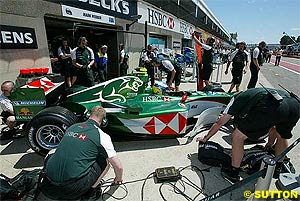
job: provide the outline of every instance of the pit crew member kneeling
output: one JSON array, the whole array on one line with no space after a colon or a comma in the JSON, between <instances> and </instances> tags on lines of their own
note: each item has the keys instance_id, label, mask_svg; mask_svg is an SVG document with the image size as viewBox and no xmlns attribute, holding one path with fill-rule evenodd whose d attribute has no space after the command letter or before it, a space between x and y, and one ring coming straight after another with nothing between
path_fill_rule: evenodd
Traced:
<instances>
[{"instance_id":1,"label":"pit crew member kneeling","mask_svg":"<svg viewBox=\"0 0 300 201\"><path fill-rule=\"evenodd\" d=\"M160 60L156 58L153 58L152 61L153 66L156 67L161 71L163 71L167 73L167 78L166 82L169 88L173 87L172 86L172 84L175 80L175 90L178 91L179 91L179 87L181 80L181 71L180 67L175 64L175 62L173 66L172 62L166 59L167 60Z\"/></svg>"},{"instance_id":2,"label":"pit crew member kneeling","mask_svg":"<svg viewBox=\"0 0 300 201\"><path fill-rule=\"evenodd\" d=\"M239 179L239 172L240 166L244 153L244 143L247 138L248 139L255 141L262 139L269 133L269 141L266 146L272 146L275 142L275 155L279 155L288 145L288 141L292 136L291 132L293 128L299 120L300 108L299 97L292 97L290 94L280 90L271 89L267 90L263 88L253 88L239 94L232 98L232 99L224 111L222 115L211 128L206 136L197 138L196 140L204 143L217 133L217 131L233 117L233 120L235 128L232 134L232 156L231 167L227 168L222 168L221 172L223 176L233 182L237 182ZM277 163L277 171L276 172L280 171L280 163ZM279 98L273 95L276 91Z\"/></svg>"},{"instance_id":3,"label":"pit crew member kneeling","mask_svg":"<svg viewBox=\"0 0 300 201\"><path fill-rule=\"evenodd\" d=\"M101 186L99 185L101 180L108 171L111 164L115 173L114 184L121 184L122 182L123 167L117 155L110 137L99 128L106 116L106 111L100 106L96 106L91 110L91 114L89 118L86 122L75 124L68 128L58 147L53 155L51 155L45 163L45 171L46 175L43 180L41 187L41 190L43 194L52 199L72 200L84 197L90 199L98 199L101 194Z\"/></svg>"}]
</instances>

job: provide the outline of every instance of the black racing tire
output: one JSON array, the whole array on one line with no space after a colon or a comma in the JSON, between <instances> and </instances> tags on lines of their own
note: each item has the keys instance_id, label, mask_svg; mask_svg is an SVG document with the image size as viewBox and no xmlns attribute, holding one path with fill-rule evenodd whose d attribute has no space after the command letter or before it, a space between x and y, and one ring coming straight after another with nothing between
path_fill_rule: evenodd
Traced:
<instances>
[{"instance_id":1,"label":"black racing tire","mask_svg":"<svg viewBox=\"0 0 300 201\"><path fill-rule=\"evenodd\" d=\"M38 113L29 123L26 129L27 136L30 147L36 152L41 155L45 155L52 149L56 148L64 135L67 128L79 121L77 117L73 113L67 109L59 106L47 108Z\"/></svg>"}]
</instances>

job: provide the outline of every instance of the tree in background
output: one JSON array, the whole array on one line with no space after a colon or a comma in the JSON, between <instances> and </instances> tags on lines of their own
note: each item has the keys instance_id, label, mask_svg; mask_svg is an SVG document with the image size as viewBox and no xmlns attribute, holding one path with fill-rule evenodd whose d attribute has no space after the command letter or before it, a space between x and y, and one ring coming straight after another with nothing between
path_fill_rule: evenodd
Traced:
<instances>
[{"instance_id":1,"label":"tree in background","mask_svg":"<svg viewBox=\"0 0 300 201\"><path fill-rule=\"evenodd\" d=\"M298 36L296 42L300 43L300 36Z\"/></svg>"},{"instance_id":2,"label":"tree in background","mask_svg":"<svg viewBox=\"0 0 300 201\"><path fill-rule=\"evenodd\" d=\"M292 41L296 39L295 38L294 36L291 36L291 39L289 36L285 35L281 37L280 42L281 45L289 45L295 43ZM298 36L297 40L299 38Z\"/></svg>"}]
</instances>

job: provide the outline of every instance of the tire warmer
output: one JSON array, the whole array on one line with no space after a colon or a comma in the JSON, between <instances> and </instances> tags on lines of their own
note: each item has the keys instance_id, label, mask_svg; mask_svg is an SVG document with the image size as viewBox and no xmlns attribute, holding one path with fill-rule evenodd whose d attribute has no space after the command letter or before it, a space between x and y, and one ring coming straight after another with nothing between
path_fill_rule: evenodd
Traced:
<instances>
[{"instance_id":1,"label":"tire warmer","mask_svg":"<svg viewBox=\"0 0 300 201\"><path fill-rule=\"evenodd\" d=\"M204 86L203 84L203 80L201 78L201 68L200 68L202 64L202 57L201 44L195 43L195 51L197 58L198 65L196 66L197 70L196 69L197 77L196 75L197 79L197 91L201 91L202 90ZM195 34L196 38L200 41L201 39L201 35L199 34Z\"/></svg>"}]
</instances>

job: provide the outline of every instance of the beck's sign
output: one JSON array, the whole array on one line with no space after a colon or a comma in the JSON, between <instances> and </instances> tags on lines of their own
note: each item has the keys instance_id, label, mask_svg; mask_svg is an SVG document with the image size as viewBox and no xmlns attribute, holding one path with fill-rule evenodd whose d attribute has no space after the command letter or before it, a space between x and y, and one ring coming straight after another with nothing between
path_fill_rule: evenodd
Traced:
<instances>
[{"instance_id":1,"label":"beck's sign","mask_svg":"<svg viewBox=\"0 0 300 201\"><path fill-rule=\"evenodd\" d=\"M1 31L0 38L0 49L38 49L37 42L34 28L19 27L3 25L0 25L0 33Z\"/></svg>"},{"instance_id":2,"label":"beck's sign","mask_svg":"<svg viewBox=\"0 0 300 201\"><path fill-rule=\"evenodd\" d=\"M145 23L146 20L148 24L149 25L171 31L183 34L185 39L191 39L191 34L194 32L195 28L193 25L186 22L170 14L159 9L145 4L140 2L138 2L138 14L143 16L137 21L140 23Z\"/></svg>"},{"instance_id":3,"label":"beck's sign","mask_svg":"<svg viewBox=\"0 0 300 201\"><path fill-rule=\"evenodd\" d=\"M94 12L77 8L69 6L63 5L62 6L62 12L63 16L68 17L79 19L80 19L97 22L114 25L115 23L115 17L106 15L104 14Z\"/></svg>"},{"instance_id":4,"label":"beck's sign","mask_svg":"<svg viewBox=\"0 0 300 201\"><path fill-rule=\"evenodd\" d=\"M70 6L85 10L103 14L111 16L120 18L131 19L131 16L136 15L137 11L137 3L136 1L128 0L47 0L45 1L50 1L52 2Z\"/></svg>"}]
</instances>

